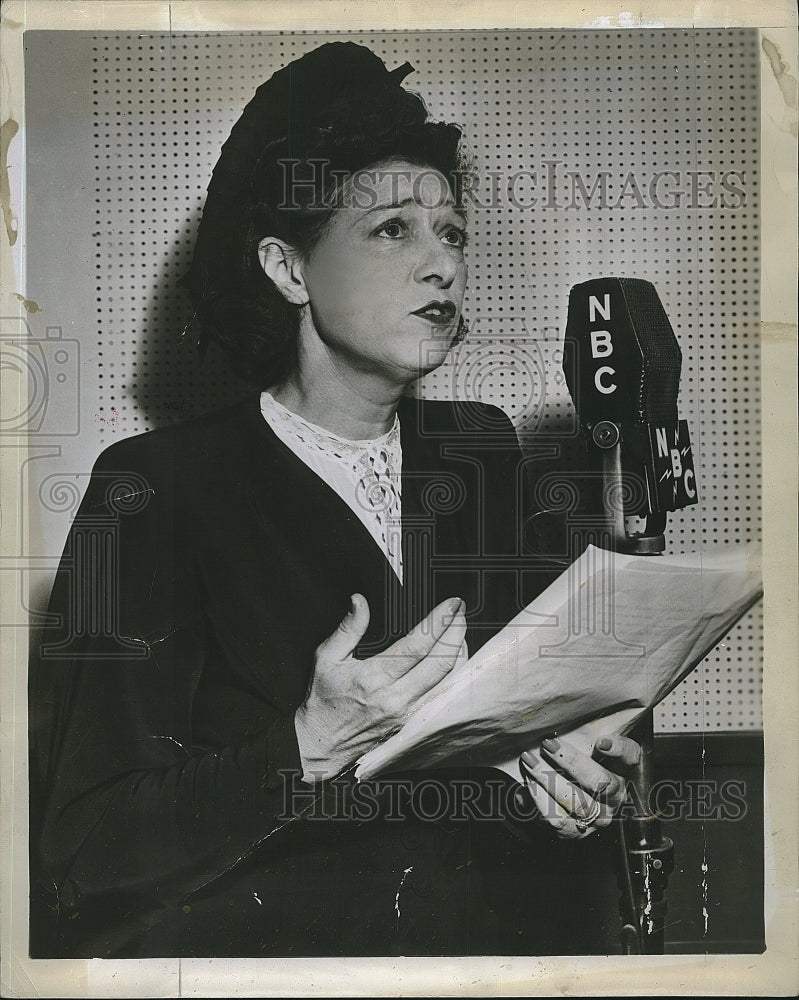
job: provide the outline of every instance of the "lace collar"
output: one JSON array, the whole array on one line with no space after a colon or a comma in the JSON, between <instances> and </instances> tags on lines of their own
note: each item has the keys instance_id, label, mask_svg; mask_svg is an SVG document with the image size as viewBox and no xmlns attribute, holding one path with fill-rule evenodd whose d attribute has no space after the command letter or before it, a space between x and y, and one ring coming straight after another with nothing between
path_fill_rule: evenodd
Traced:
<instances>
[{"instance_id":1,"label":"lace collar","mask_svg":"<svg viewBox=\"0 0 799 1000\"><path fill-rule=\"evenodd\" d=\"M280 403L266 390L261 395L261 411L268 422L276 424L288 435L304 447L315 452L324 454L345 464L358 467L365 459L378 473L397 465L400 454L400 431L399 416L395 414L394 422L390 430L378 438L355 440L345 438L306 420Z\"/></svg>"}]
</instances>

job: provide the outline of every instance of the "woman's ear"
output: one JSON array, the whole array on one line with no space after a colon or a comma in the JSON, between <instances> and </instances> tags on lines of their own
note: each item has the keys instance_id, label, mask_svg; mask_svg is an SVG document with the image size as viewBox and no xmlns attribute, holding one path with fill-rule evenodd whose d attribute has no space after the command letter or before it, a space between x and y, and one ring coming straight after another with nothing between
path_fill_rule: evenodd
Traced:
<instances>
[{"instance_id":1,"label":"woman's ear","mask_svg":"<svg viewBox=\"0 0 799 1000\"><path fill-rule=\"evenodd\" d=\"M305 285L300 256L297 250L285 242L275 237L265 237L259 245L258 252L261 267L287 301L296 305L306 305L309 301L309 296Z\"/></svg>"}]
</instances>

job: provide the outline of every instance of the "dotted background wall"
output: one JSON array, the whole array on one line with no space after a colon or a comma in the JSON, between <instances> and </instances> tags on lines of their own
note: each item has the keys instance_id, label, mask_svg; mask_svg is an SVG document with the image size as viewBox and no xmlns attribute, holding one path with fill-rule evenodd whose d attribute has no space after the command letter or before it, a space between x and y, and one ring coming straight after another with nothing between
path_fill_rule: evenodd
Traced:
<instances>
[{"instance_id":1,"label":"dotted background wall","mask_svg":"<svg viewBox=\"0 0 799 1000\"><path fill-rule=\"evenodd\" d=\"M175 285L188 266L208 179L222 143L254 89L276 69L326 40L349 39L366 43L392 68L409 59L416 71L404 83L422 94L435 116L464 126L481 176L471 204L470 284L466 308L472 333L447 364L424 381L418 391L432 397L478 398L501 406L513 418L527 452L555 443L565 464L576 432L573 410L559 370L569 288L579 281L610 274L645 278L655 284L683 349L680 413L690 424L702 504L672 517L667 538L670 552L758 538L760 521L758 300L759 70L757 33L743 30L605 31L323 34L85 35L72 48L85 63L44 68L46 33L28 33L28 74L47 71L57 87L76 72L82 80L73 97L87 127L83 183L91 186L93 218L78 220L69 239L90 258L93 294L82 306L81 346L84 369L95 374L82 382L83 435L71 445L75 463L115 439L218 407L242 392L213 351L203 369L178 336L190 316L187 297ZM657 711L659 730L751 729L760 727L761 619L756 608ZM33 129L28 136L29 157L43 154L52 138ZM31 279L36 277L37 257L29 251Z\"/></svg>"}]
</instances>

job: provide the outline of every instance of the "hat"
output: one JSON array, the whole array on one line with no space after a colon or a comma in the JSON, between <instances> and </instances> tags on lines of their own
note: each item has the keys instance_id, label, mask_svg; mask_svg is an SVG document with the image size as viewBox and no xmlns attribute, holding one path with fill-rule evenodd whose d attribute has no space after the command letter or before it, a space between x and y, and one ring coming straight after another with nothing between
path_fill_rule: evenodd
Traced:
<instances>
[{"instance_id":1,"label":"hat","mask_svg":"<svg viewBox=\"0 0 799 1000\"><path fill-rule=\"evenodd\" d=\"M300 153L314 131L329 132L337 121L364 105L385 98L386 93L402 91L400 83L414 68L408 63L389 73L382 61L366 47L350 42L334 42L322 45L281 69L260 86L236 123L223 147L208 189L209 197L216 195L229 196L252 179L253 170L265 150L274 142L285 142Z\"/></svg>"}]
</instances>

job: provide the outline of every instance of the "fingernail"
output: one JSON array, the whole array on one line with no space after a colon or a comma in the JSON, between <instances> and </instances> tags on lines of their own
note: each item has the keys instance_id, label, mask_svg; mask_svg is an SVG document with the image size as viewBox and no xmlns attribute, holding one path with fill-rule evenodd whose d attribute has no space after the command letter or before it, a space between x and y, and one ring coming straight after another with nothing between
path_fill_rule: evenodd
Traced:
<instances>
[{"instance_id":1,"label":"fingernail","mask_svg":"<svg viewBox=\"0 0 799 1000\"><path fill-rule=\"evenodd\" d=\"M560 749L560 742L555 738L548 738L543 741L541 745L543 749L550 753L557 753Z\"/></svg>"},{"instance_id":2,"label":"fingernail","mask_svg":"<svg viewBox=\"0 0 799 1000\"><path fill-rule=\"evenodd\" d=\"M356 612L356 606L354 598L354 595L351 595L350 600L350 614L355 614Z\"/></svg>"},{"instance_id":3,"label":"fingernail","mask_svg":"<svg viewBox=\"0 0 799 1000\"><path fill-rule=\"evenodd\" d=\"M526 751L521 754L521 761L529 767L535 767L537 763L536 758L532 756L529 752Z\"/></svg>"},{"instance_id":4,"label":"fingernail","mask_svg":"<svg viewBox=\"0 0 799 1000\"><path fill-rule=\"evenodd\" d=\"M607 737L603 737L598 740L596 745L599 750L606 751L612 748L612 740Z\"/></svg>"}]
</instances>

